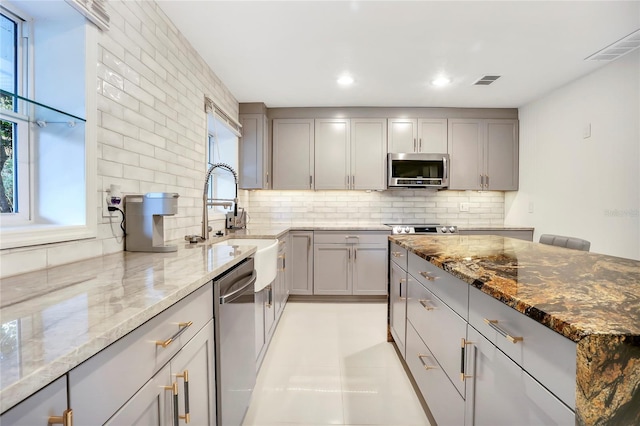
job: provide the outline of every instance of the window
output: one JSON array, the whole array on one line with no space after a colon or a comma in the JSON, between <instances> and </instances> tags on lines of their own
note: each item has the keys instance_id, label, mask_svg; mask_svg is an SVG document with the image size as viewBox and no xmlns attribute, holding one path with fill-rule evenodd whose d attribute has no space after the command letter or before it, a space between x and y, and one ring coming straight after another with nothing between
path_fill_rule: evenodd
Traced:
<instances>
[{"instance_id":1,"label":"window","mask_svg":"<svg viewBox=\"0 0 640 426\"><path fill-rule=\"evenodd\" d=\"M21 95L25 89L24 75L28 73L26 55L22 34L27 32L25 20L2 7L0 15L0 88L3 92L0 97L0 212L4 223L21 223L29 220L29 150L28 117L20 112L17 100L8 93Z\"/></svg>"},{"instance_id":2,"label":"window","mask_svg":"<svg viewBox=\"0 0 640 426\"><path fill-rule=\"evenodd\" d=\"M237 131L232 130L227 124L214 115L209 115L208 124L208 168L211 164L218 163L224 163L229 165L238 173L238 138ZM218 168L213 171L209 189L209 198L226 199L232 199L235 197L236 185L234 177L230 172L222 168ZM225 212L224 207L213 207L213 210L221 213Z\"/></svg>"},{"instance_id":3,"label":"window","mask_svg":"<svg viewBox=\"0 0 640 426\"><path fill-rule=\"evenodd\" d=\"M3 0L0 9L0 135L1 139L0 154L0 249L92 238L96 236L97 217L95 213L97 105L95 86L97 79L97 28L90 24L70 3L62 1L36 2L19 0L11 1Z\"/></svg>"}]
</instances>

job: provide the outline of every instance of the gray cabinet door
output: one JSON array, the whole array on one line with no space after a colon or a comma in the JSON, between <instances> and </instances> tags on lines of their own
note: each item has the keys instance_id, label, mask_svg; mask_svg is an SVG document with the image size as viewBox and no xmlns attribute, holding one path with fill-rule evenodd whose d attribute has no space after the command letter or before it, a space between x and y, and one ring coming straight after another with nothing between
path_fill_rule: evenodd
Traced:
<instances>
[{"instance_id":1,"label":"gray cabinet door","mask_svg":"<svg viewBox=\"0 0 640 426\"><path fill-rule=\"evenodd\" d=\"M263 289L260 291L255 293L254 305L255 309L254 316L255 314L255 324L256 338L255 342L257 366L257 370L260 364L261 352L262 352L266 341L265 324L265 313L264 315L267 289Z\"/></svg>"},{"instance_id":2,"label":"gray cabinet door","mask_svg":"<svg viewBox=\"0 0 640 426\"><path fill-rule=\"evenodd\" d=\"M314 151L314 119L273 119L273 189L313 189Z\"/></svg>"},{"instance_id":3,"label":"gray cabinet door","mask_svg":"<svg viewBox=\"0 0 640 426\"><path fill-rule=\"evenodd\" d=\"M417 142L418 152L442 154L447 153L447 119L418 119L418 144Z\"/></svg>"},{"instance_id":4,"label":"gray cabinet door","mask_svg":"<svg viewBox=\"0 0 640 426\"><path fill-rule=\"evenodd\" d=\"M387 246L374 244L360 244L354 246L352 250L352 287L354 295L387 295L387 269L388 265Z\"/></svg>"},{"instance_id":5,"label":"gray cabinet door","mask_svg":"<svg viewBox=\"0 0 640 426\"><path fill-rule=\"evenodd\" d=\"M352 258L352 250L351 245L343 244L314 244L314 268L313 295L348 295L352 294L351 280L350 281Z\"/></svg>"},{"instance_id":6,"label":"gray cabinet door","mask_svg":"<svg viewBox=\"0 0 640 426\"><path fill-rule=\"evenodd\" d=\"M394 262L390 262L389 304L390 313L389 317L390 325L390 331L403 357L406 357L405 349L406 329L407 297L407 273Z\"/></svg>"},{"instance_id":7,"label":"gray cabinet door","mask_svg":"<svg viewBox=\"0 0 640 426\"><path fill-rule=\"evenodd\" d=\"M47 426L49 418L53 416L62 416L68 406L67 399L67 377L63 376L4 413L0 417L0 424L4 425L27 426Z\"/></svg>"},{"instance_id":8,"label":"gray cabinet door","mask_svg":"<svg viewBox=\"0 0 640 426\"><path fill-rule=\"evenodd\" d=\"M176 412L173 388L173 384L176 379L172 379L170 372L170 367L168 364L154 376L122 407L105 423L105 425L120 426L120 425L161 426L168 426L173 425L173 419Z\"/></svg>"},{"instance_id":9,"label":"gray cabinet door","mask_svg":"<svg viewBox=\"0 0 640 426\"><path fill-rule=\"evenodd\" d=\"M417 120L413 119L388 119L388 153L409 153L417 151Z\"/></svg>"},{"instance_id":10,"label":"gray cabinet door","mask_svg":"<svg viewBox=\"0 0 640 426\"><path fill-rule=\"evenodd\" d=\"M314 142L315 150L314 168L315 182L314 188L318 190L348 189L350 185L350 119L315 119L315 138Z\"/></svg>"},{"instance_id":11,"label":"gray cabinet door","mask_svg":"<svg viewBox=\"0 0 640 426\"><path fill-rule=\"evenodd\" d=\"M239 142L239 187L243 189L269 189L270 155L268 141L268 125L266 116L262 114L241 114L239 117L242 128L242 136Z\"/></svg>"},{"instance_id":12,"label":"gray cabinet door","mask_svg":"<svg viewBox=\"0 0 640 426\"><path fill-rule=\"evenodd\" d=\"M485 164L487 189L492 190L518 190L518 124L517 120L486 120L486 131Z\"/></svg>"},{"instance_id":13,"label":"gray cabinet door","mask_svg":"<svg viewBox=\"0 0 640 426\"><path fill-rule=\"evenodd\" d=\"M288 268L289 276L290 294L295 295L309 295L313 294L313 231L291 231L289 244L290 252Z\"/></svg>"},{"instance_id":14,"label":"gray cabinet door","mask_svg":"<svg viewBox=\"0 0 640 426\"><path fill-rule=\"evenodd\" d=\"M467 424L482 426L541 425L575 425L574 413L495 346L469 325L468 330L468 338L472 345L467 361L467 372L473 382L470 393L467 397Z\"/></svg>"},{"instance_id":15,"label":"gray cabinet door","mask_svg":"<svg viewBox=\"0 0 640 426\"><path fill-rule=\"evenodd\" d=\"M351 169L350 188L358 190L382 190L386 189L387 126L386 119L351 119Z\"/></svg>"},{"instance_id":16,"label":"gray cabinet door","mask_svg":"<svg viewBox=\"0 0 640 426\"><path fill-rule=\"evenodd\" d=\"M179 416L185 416L187 403L189 408L190 422L195 425L215 425L215 377L214 330L213 319L208 324L197 333L181 350L172 360L170 364L172 379L178 383L178 410ZM185 374L188 381L185 380Z\"/></svg>"},{"instance_id":17,"label":"gray cabinet door","mask_svg":"<svg viewBox=\"0 0 640 426\"><path fill-rule=\"evenodd\" d=\"M450 168L450 178L449 189L456 190L482 190L481 182L484 182L483 149L483 145L484 141L481 120L467 119L450 119L448 122L448 151L451 163Z\"/></svg>"}]
</instances>

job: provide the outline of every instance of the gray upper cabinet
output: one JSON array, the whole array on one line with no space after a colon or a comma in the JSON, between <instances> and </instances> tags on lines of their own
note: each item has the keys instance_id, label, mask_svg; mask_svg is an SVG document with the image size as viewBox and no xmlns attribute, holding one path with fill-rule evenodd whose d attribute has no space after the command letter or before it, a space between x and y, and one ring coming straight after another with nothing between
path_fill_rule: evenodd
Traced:
<instances>
[{"instance_id":1,"label":"gray upper cabinet","mask_svg":"<svg viewBox=\"0 0 640 426\"><path fill-rule=\"evenodd\" d=\"M269 149L268 130L268 122L265 114L239 114L240 122L242 126L242 136L239 143L239 187L242 189L269 189L270 185L270 178L271 154Z\"/></svg>"},{"instance_id":2,"label":"gray upper cabinet","mask_svg":"<svg viewBox=\"0 0 640 426\"><path fill-rule=\"evenodd\" d=\"M417 123L415 119L388 119L388 151L391 153L404 153L417 152Z\"/></svg>"},{"instance_id":3,"label":"gray upper cabinet","mask_svg":"<svg viewBox=\"0 0 640 426\"><path fill-rule=\"evenodd\" d=\"M430 153L447 153L447 119L389 119L388 132L388 142L389 148L388 152L393 153L409 153L413 152Z\"/></svg>"},{"instance_id":4,"label":"gray upper cabinet","mask_svg":"<svg viewBox=\"0 0 640 426\"><path fill-rule=\"evenodd\" d=\"M314 169L314 119L273 119L273 189L289 189L293 190L308 189L313 189Z\"/></svg>"},{"instance_id":5,"label":"gray upper cabinet","mask_svg":"<svg viewBox=\"0 0 640 426\"><path fill-rule=\"evenodd\" d=\"M449 119L448 150L451 161L451 168L449 189L456 190L518 190L518 121L507 119Z\"/></svg>"},{"instance_id":6,"label":"gray upper cabinet","mask_svg":"<svg viewBox=\"0 0 640 426\"><path fill-rule=\"evenodd\" d=\"M351 177L350 174L350 119L315 119L315 189L322 190L345 189L349 189Z\"/></svg>"},{"instance_id":7,"label":"gray upper cabinet","mask_svg":"<svg viewBox=\"0 0 640 426\"><path fill-rule=\"evenodd\" d=\"M387 124L385 119L351 119L351 189L360 190L382 190L386 189Z\"/></svg>"},{"instance_id":8,"label":"gray upper cabinet","mask_svg":"<svg viewBox=\"0 0 640 426\"><path fill-rule=\"evenodd\" d=\"M385 173L386 157L386 119L315 119L315 189L320 190L345 189L372 190L379 190L386 189Z\"/></svg>"}]
</instances>

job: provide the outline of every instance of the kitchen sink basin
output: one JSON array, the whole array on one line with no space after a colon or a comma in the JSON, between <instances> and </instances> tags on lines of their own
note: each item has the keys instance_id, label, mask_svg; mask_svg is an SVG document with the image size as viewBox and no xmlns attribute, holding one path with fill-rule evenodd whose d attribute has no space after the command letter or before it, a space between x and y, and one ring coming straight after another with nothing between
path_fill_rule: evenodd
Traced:
<instances>
[{"instance_id":1,"label":"kitchen sink basin","mask_svg":"<svg viewBox=\"0 0 640 426\"><path fill-rule=\"evenodd\" d=\"M255 292L258 292L271 283L275 279L277 272L277 263L278 243L278 239L230 239L214 244L217 245L242 246L256 246L257 250L254 256L254 267L257 273L257 279L255 285Z\"/></svg>"}]
</instances>

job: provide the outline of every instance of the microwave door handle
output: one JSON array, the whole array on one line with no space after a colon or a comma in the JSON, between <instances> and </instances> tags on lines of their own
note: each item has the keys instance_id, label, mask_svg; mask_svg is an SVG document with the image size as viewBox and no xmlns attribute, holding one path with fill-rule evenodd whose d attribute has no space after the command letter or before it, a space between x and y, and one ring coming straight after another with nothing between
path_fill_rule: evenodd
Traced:
<instances>
[{"instance_id":1,"label":"microwave door handle","mask_svg":"<svg viewBox=\"0 0 640 426\"><path fill-rule=\"evenodd\" d=\"M448 172L447 161L446 157L443 156L443 166L444 178L447 179L448 179Z\"/></svg>"}]
</instances>

